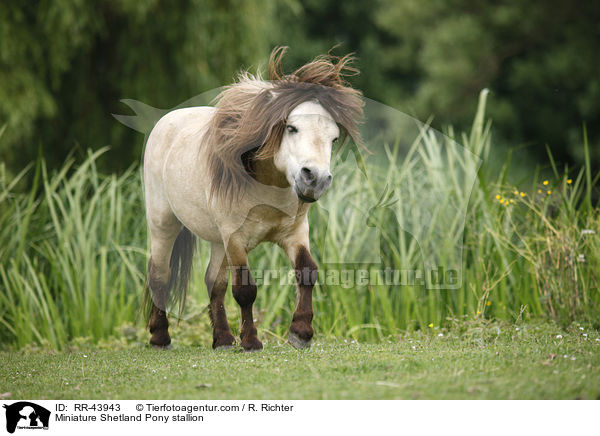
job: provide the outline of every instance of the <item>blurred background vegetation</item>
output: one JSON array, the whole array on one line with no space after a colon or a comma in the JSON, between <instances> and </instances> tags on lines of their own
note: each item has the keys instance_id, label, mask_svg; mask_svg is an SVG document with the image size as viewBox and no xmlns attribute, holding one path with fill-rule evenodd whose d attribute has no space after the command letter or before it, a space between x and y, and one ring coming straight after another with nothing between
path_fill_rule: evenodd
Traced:
<instances>
[{"instance_id":1,"label":"blurred background vegetation","mask_svg":"<svg viewBox=\"0 0 600 436\"><path fill-rule=\"evenodd\" d=\"M466 128L474 113L479 91L487 87L492 92L488 112L494 123L495 146L524 147L520 161L544 155L546 143L559 163L580 166L583 161L582 123L587 124L593 168L600 166L600 2L567 0L507 1L496 5L480 0L438 0L430 2L411 0L344 1L326 0L294 1L193 0L167 1L109 0L105 1L65 0L18 1L8 0L0 3L0 126L6 126L0 145L0 160L13 175L37 156L40 148L50 169L59 167L74 149L76 158L84 158L86 149L112 148L98 163L103 171L122 171L140 159L143 142L141 135L115 121L111 113L131 113L119 100L129 97L159 108L169 109L198 94L230 82L238 70L263 66L273 45L290 45L288 64L290 69L337 45L335 53L355 52L362 73L352 81L368 97L425 120L432 116L436 129L452 123L458 130Z\"/></svg>"}]
</instances>

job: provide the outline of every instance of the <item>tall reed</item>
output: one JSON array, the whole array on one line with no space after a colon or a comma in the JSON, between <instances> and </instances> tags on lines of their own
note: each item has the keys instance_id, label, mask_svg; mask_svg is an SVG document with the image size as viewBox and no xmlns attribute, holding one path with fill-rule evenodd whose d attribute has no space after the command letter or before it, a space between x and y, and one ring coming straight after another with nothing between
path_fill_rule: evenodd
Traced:
<instances>
[{"instance_id":1,"label":"tall reed","mask_svg":"<svg viewBox=\"0 0 600 436\"><path fill-rule=\"evenodd\" d=\"M600 217L592 196L598 177L593 175L589 164L577 172L564 173L553 164L553 176L545 180L534 174L527 189L508 184L509 160L497 171L489 160L492 127L485 119L486 92L482 93L470 134L457 137L450 128L446 136L433 134L423 125L408 152L401 157L399 143L379 144L386 158L366 163L370 177L366 180L351 162L339 162L339 174L322 207L313 207L310 216L313 252L321 268L321 283L315 287L315 330L322 335L330 334L364 340L380 340L405 329L426 329L452 323L457 319L485 317L512 320L522 317L549 317L563 323L578 321L600 326ZM77 167L71 159L60 170L49 173L42 159L13 178L0 165L0 341L4 346L21 347L32 342L60 348L77 336L98 340L119 334L117 329L124 324L142 325L138 315L148 253L148 245L140 173L135 167L121 175L99 175L95 163L105 149L90 154ZM295 287L292 280L284 280L291 266L279 248L265 243L251 253L250 263L262 282L255 307L260 328L265 332L284 338L294 309ZM344 282L344 270L375 272L386 268L400 270L421 268L428 262L462 268L462 283L457 289L430 289L419 283L396 285ZM208 260L208 246L201 244L193 274L186 318L204 317L207 295L202 277ZM238 309L229 292L227 306L233 326L239 321ZM30 191L23 192L16 188L27 172L34 176ZM366 251L379 256L379 264L365 260ZM277 271L278 278L267 280L260 271ZM377 233L378 247L371 247L373 231ZM589 162L587 137L583 144Z\"/></svg>"}]
</instances>

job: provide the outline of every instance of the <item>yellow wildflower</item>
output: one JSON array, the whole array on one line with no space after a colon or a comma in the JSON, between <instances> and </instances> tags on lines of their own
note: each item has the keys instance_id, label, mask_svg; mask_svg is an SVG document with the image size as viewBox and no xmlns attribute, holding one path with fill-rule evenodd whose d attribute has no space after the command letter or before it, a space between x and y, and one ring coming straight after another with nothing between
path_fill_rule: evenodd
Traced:
<instances>
[{"instance_id":1,"label":"yellow wildflower","mask_svg":"<svg viewBox=\"0 0 600 436\"><path fill-rule=\"evenodd\" d=\"M547 193L549 195L553 192L550 190L548 190Z\"/></svg>"},{"instance_id":2,"label":"yellow wildflower","mask_svg":"<svg viewBox=\"0 0 600 436\"><path fill-rule=\"evenodd\" d=\"M546 186L550 183L549 182L548 180L544 180L543 183L544 186Z\"/></svg>"},{"instance_id":3,"label":"yellow wildflower","mask_svg":"<svg viewBox=\"0 0 600 436\"><path fill-rule=\"evenodd\" d=\"M477 311L477 315L480 315L482 313L479 311Z\"/></svg>"},{"instance_id":4,"label":"yellow wildflower","mask_svg":"<svg viewBox=\"0 0 600 436\"><path fill-rule=\"evenodd\" d=\"M572 179L567 179L566 183L567 181L567 184L572 184Z\"/></svg>"},{"instance_id":5,"label":"yellow wildflower","mask_svg":"<svg viewBox=\"0 0 600 436\"><path fill-rule=\"evenodd\" d=\"M501 197L498 193L496 196L497 201L498 200L502 199L501 198Z\"/></svg>"},{"instance_id":6,"label":"yellow wildflower","mask_svg":"<svg viewBox=\"0 0 600 436\"><path fill-rule=\"evenodd\" d=\"M527 196L526 195L524 192L520 192L520 196L523 197Z\"/></svg>"},{"instance_id":7,"label":"yellow wildflower","mask_svg":"<svg viewBox=\"0 0 600 436\"><path fill-rule=\"evenodd\" d=\"M431 322L428 326L431 328L435 327L434 326L433 322L432 324Z\"/></svg>"},{"instance_id":8,"label":"yellow wildflower","mask_svg":"<svg viewBox=\"0 0 600 436\"><path fill-rule=\"evenodd\" d=\"M487 301L486 303L486 307L487 305L488 307L492 305L492 302L491 301Z\"/></svg>"},{"instance_id":9,"label":"yellow wildflower","mask_svg":"<svg viewBox=\"0 0 600 436\"><path fill-rule=\"evenodd\" d=\"M537 192L539 193L537 194L542 194L542 190L540 189L539 188Z\"/></svg>"}]
</instances>

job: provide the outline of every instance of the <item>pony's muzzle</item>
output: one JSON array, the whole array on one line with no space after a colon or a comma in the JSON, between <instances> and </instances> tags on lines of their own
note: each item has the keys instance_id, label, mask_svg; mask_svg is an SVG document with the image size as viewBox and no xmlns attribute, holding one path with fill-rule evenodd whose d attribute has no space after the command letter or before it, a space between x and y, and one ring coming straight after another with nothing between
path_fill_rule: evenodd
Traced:
<instances>
[{"instance_id":1,"label":"pony's muzzle","mask_svg":"<svg viewBox=\"0 0 600 436\"><path fill-rule=\"evenodd\" d=\"M313 202L319 199L332 183L332 176L328 169L321 169L314 167L310 167L304 166L300 171L296 178L296 192L300 200L307 202Z\"/></svg>"}]
</instances>

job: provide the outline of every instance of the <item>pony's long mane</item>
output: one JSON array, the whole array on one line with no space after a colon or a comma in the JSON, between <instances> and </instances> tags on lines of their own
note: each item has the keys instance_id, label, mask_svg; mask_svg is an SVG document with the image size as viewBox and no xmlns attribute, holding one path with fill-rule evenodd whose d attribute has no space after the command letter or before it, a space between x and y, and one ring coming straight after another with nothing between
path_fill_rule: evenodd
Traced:
<instances>
[{"instance_id":1,"label":"pony's long mane","mask_svg":"<svg viewBox=\"0 0 600 436\"><path fill-rule=\"evenodd\" d=\"M349 54L341 58L330 55L322 55L288 75L282 74L282 59L287 47L279 47L272 51L268 66L269 81L263 80L259 73L255 76L245 72L240 74L235 83L226 87L216 98L215 111L203 140L208 160L208 166L212 182L210 194L230 201L242 192L251 179L247 166L248 159L272 159L281 143L287 117L294 108L305 101L316 100L330 113L341 130L340 145L349 137L357 144L362 144L358 128L363 116L361 92L353 88L346 82L345 77L358 74L358 70L350 66L353 59Z\"/></svg>"}]
</instances>

